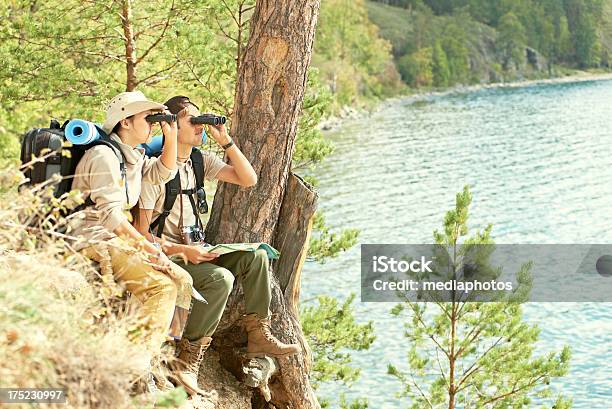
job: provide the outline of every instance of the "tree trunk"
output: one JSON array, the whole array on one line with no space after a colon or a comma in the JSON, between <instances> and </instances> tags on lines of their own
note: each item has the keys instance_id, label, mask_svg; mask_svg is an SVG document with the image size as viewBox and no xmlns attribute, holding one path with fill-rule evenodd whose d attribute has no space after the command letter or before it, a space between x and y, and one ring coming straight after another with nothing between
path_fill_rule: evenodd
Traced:
<instances>
[{"instance_id":1,"label":"tree trunk","mask_svg":"<svg viewBox=\"0 0 612 409\"><path fill-rule=\"evenodd\" d=\"M307 254L307 244L309 243L312 224L317 203L317 195L311 186L298 176L291 173L282 205L275 236L272 245L280 251L281 257L274 265L275 276L290 307L294 309L294 314L298 315L298 310L301 270Z\"/></svg>"},{"instance_id":2,"label":"tree trunk","mask_svg":"<svg viewBox=\"0 0 612 409\"><path fill-rule=\"evenodd\" d=\"M221 183L214 200L212 215L207 227L207 237L218 242L264 241L272 242L286 186L294 150L296 132L303 99L319 7L319 0L260 0L257 4L251 20L250 37L242 59L238 77L231 133L237 144L252 164L259 178L258 184L249 190L233 185Z\"/></svg>"},{"instance_id":3,"label":"tree trunk","mask_svg":"<svg viewBox=\"0 0 612 409\"><path fill-rule=\"evenodd\" d=\"M311 187L290 172L298 121L305 89L319 7L319 0L259 0L251 20L250 37L240 61L231 133L236 143L252 164L258 176L258 185L248 189L229 184L221 183L215 195L211 217L206 230L207 241L214 243L249 242L269 242L281 251L281 257L273 267L272 280L272 331L281 341L300 343L303 352L292 357L278 359L278 370L269 381L272 405L277 408L321 408L308 379L311 363L311 354L302 332L298 316L298 305L301 267L306 255L312 220L316 206L316 196ZM223 318L214 336L213 348L220 352L220 363L240 380L244 379L244 368L248 363L240 352L247 339L239 318L244 311L241 285L237 285L231 295ZM256 389L252 401L252 408L266 408L270 406Z\"/></svg>"},{"instance_id":4,"label":"tree trunk","mask_svg":"<svg viewBox=\"0 0 612 409\"><path fill-rule=\"evenodd\" d=\"M123 0L121 19L124 33L126 65L126 91L134 91L136 84L136 49L132 21L132 9L131 0Z\"/></svg>"}]
</instances>

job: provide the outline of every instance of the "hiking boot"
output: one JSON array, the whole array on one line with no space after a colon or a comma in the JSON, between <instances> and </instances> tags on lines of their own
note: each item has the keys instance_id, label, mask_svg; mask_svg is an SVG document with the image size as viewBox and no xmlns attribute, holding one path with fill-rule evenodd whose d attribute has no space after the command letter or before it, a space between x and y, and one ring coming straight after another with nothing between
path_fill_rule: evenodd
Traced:
<instances>
[{"instance_id":1,"label":"hiking boot","mask_svg":"<svg viewBox=\"0 0 612 409\"><path fill-rule=\"evenodd\" d=\"M161 392L157 386L153 375L150 371L147 374L141 377L132 385L131 392L135 394L145 394L150 395L151 399L155 401Z\"/></svg>"},{"instance_id":2,"label":"hiking boot","mask_svg":"<svg viewBox=\"0 0 612 409\"><path fill-rule=\"evenodd\" d=\"M167 368L164 372L154 374L155 383L159 390L164 393L172 390L175 389L175 385L168 379L168 377L172 377L172 375L167 373L168 372Z\"/></svg>"},{"instance_id":3,"label":"hiking boot","mask_svg":"<svg viewBox=\"0 0 612 409\"><path fill-rule=\"evenodd\" d=\"M170 365L173 371L172 376L178 384L183 386L189 395L195 395L199 394L204 395L206 392L198 387L198 375L200 366L205 352L210 345L212 337L202 337L201 339L191 342L184 338L179 341L177 345L177 360L170 363Z\"/></svg>"},{"instance_id":4,"label":"hiking boot","mask_svg":"<svg viewBox=\"0 0 612 409\"><path fill-rule=\"evenodd\" d=\"M260 318L255 312L244 316L245 327L248 335L247 354L247 358L262 357L268 355L273 357L277 357L293 355L300 351L299 345L295 344L285 344L272 335L270 327L271 322L269 316L265 318Z\"/></svg>"},{"instance_id":5,"label":"hiking boot","mask_svg":"<svg viewBox=\"0 0 612 409\"><path fill-rule=\"evenodd\" d=\"M161 391L160 390L157 386L155 379L152 373L148 373L146 377L143 381L144 385L143 384L145 393L151 394L155 397L160 395Z\"/></svg>"}]
</instances>

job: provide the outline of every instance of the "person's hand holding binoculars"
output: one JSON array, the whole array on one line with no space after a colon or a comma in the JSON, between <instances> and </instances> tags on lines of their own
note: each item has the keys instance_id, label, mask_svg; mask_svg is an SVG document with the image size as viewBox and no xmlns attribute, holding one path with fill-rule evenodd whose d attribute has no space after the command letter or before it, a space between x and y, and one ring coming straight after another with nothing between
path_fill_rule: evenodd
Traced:
<instances>
[{"instance_id":1,"label":"person's hand holding binoculars","mask_svg":"<svg viewBox=\"0 0 612 409\"><path fill-rule=\"evenodd\" d=\"M165 139L171 138L174 140L176 140L178 133L177 121L175 120L165 121L163 120L159 122ZM167 110L162 114L167 115L173 115Z\"/></svg>"},{"instance_id":2,"label":"person's hand holding binoculars","mask_svg":"<svg viewBox=\"0 0 612 409\"><path fill-rule=\"evenodd\" d=\"M228 144L232 140L227 132L224 122L219 124L217 125L211 125L213 124L208 125L209 133L211 137L215 140L215 142L221 146Z\"/></svg>"},{"instance_id":3,"label":"person's hand holding binoculars","mask_svg":"<svg viewBox=\"0 0 612 409\"><path fill-rule=\"evenodd\" d=\"M166 110L162 113L158 113L149 115L145 118L149 123L159 123L162 129L163 134L166 138L170 137L176 139L178 132L178 118L184 117L187 115L187 111L188 110L184 109L177 114L171 114L170 111Z\"/></svg>"}]
</instances>

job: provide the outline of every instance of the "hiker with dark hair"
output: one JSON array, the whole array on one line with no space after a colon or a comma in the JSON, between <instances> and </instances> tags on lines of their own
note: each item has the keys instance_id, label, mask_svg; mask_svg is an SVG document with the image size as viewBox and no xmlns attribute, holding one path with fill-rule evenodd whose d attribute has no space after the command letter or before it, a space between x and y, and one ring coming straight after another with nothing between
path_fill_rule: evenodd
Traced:
<instances>
[{"instance_id":1,"label":"hiker with dark hair","mask_svg":"<svg viewBox=\"0 0 612 409\"><path fill-rule=\"evenodd\" d=\"M164 103L172 113L186 113L178 119L178 172L175 189L170 182L165 187L144 182L136 225L139 231L153 241L161 241L163 251L192 275L194 288L205 296L209 304L195 304L188 318L183 339L177 345L178 364L174 365L174 377L190 394L205 393L199 387L197 382L200 363L221 318L235 279L241 280L244 291L246 315L245 320L248 337L247 353L249 357L268 355L273 356L284 356L297 353L300 347L295 344L284 344L271 334L270 327L270 306L271 296L268 258L266 250L240 251L219 255L209 253L202 244L204 227L200 219L200 206L206 203L201 200L203 180L218 180L246 187L254 185L258 179L252 166L228 134L224 124L208 125L208 132L218 145L223 148L229 163L225 163L214 155L198 148L202 143L204 126L191 119L200 115L199 108L185 96L176 96ZM174 202L167 207L169 196Z\"/></svg>"},{"instance_id":2,"label":"hiker with dark hair","mask_svg":"<svg viewBox=\"0 0 612 409\"><path fill-rule=\"evenodd\" d=\"M129 221L128 210L138 203L142 182L152 186L161 185L174 178L176 171L177 124L161 122L161 128L166 139L166 151L158 158L149 158L144 155L144 150L136 147L151 137L152 124L146 120L147 115L165 111L166 106L149 100L140 92L124 92L113 98L108 105L106 116L102 129L108 134L108 144L95 146L88 149L78 163L72 187L84 193L89 203L82 212L76 213L70 223L71 234L79 239L74 247L87 257L103 265L110 265L115 280L126 287L142 304L139 311L147 327L142 366L148 367L152 355L158 353L170 329L173 336L180 338L190 308L192 291L192 279L186 271L170 261L162 251L144 238ZM151 388L150 375L146 385Z\"/></svg>"}]
</instances>

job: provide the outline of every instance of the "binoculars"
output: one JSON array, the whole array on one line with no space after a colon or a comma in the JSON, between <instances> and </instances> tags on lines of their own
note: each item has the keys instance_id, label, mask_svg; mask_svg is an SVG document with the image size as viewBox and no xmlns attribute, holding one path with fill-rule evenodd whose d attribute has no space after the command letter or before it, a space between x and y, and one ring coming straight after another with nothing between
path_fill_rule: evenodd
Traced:
<instances>
[{"instance_id":1,"label":"binoculars","mask_svg":"<svg viewBox=\"0 0 612 409\"><path fill-rule=\"evenodd\" d=\"M150 123L161 122L168 122L168 123L177 121L177 115L173 114L152 114L145 117L145 120Z\"/></svg>"},{"instance_id":2,"label":"binoculars","mask_svg":"<svg viewBox=\"0 0 612 409\"><path fill-rule=\"evenodd\" d=\"M209 210L206 198L206 194L203 188L201 188L196 191L197 199L197 205L198 211L200 214L204 214L208 213Z\"/></svg>"},{"instance_id":3,"label":"binoculars","mask_svg":"<svg viewBox=\"0 0 612 409\"><path fill-rule=\"evenodd\" d=\"M219 116L212 114L203 114L198 116L190 118L191 124L218 125L226 123L226 116ZM177 121L177 114L165 114L161 113L159 114L154 114L146 116L145 120L150 123L161 122L168 122L168 123Z\"/></svg>"},{"instance_id":4,"label":"binoculars","mask_svg":"<svg viewBox=\"0 0 612 409\"><path fill-rule=\"evenodd\" d=\"M192 124L216 125L225 124L226 122L226 116L219 116L212 114L203 114L196 117L192 117L190 120Z\"/></svg>"}]
</instances>

